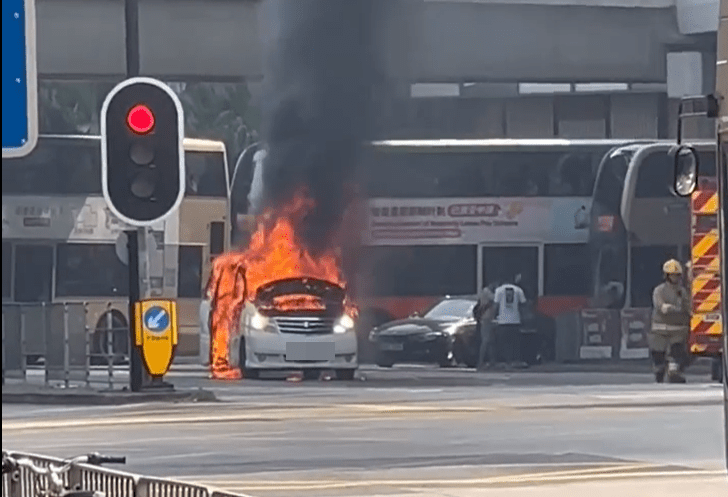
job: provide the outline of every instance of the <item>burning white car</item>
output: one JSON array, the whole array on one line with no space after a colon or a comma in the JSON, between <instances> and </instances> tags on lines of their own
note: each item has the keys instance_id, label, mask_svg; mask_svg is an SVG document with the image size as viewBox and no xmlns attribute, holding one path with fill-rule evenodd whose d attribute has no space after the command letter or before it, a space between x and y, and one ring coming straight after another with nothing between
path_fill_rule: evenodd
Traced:
<instances>
[{"instance_id":1,"label":"burning white car","mask_svg":"<svg viewBox=\"0 0 728 497\"><path fill-rule=\"evenodd\" d=\"M246 302L241 312L239 333L229 338L229 365L240 368L244 378L256 378L262 370L303 370L307 377L317 377L322 370L335 370L338 379L352 380L357 367L357 343L353 313L347 307L345 289L335 283L313 278L291 278L270 282L258 288L254 297Z\"/></svg>"}]
</instances>

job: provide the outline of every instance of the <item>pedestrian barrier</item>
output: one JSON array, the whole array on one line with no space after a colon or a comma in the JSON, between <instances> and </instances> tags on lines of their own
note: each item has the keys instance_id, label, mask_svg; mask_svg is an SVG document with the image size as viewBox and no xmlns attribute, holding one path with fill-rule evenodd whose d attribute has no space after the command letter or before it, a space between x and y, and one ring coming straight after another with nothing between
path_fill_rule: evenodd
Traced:
<instances>
[{"instance_id":1,"label":"pedestrian barrier","mask_svg":"<svg viewBox=\"0 0 728 497\"><path fill-rule=\"evenodd\" d=\"M107 497L246 497L241 494L228 493L206 486L160 478L149 477L88 464L73 464L68 472L62 476L67 488L101 492ZM42 494L40 490L47 488L48 483L25 468L20 468L15 473L2 475L2 497L35 497ZM65 463L62 459L20 452L7 452L14 459L29 458L36 466L46 467L50 465L61 466Z\"/></svg>"},{"instance_id":2,"label":"pedestrian barrier","mask_svg":"<svg viewBox=\"0 0 728 497\"><path fill-rule=\"evenodd\" d=\"M68 303L2 304L2 381L12 378L27 381L29 369L43 370L45 384L61 383L67 388L73 383L81 383L89 386L93 383L106 383L109 389L127 383L119 378L119 373L129 369L123 364L129 349L129 331L127 326L121 326L115 321L112 304L104 304L107 309L101 322L92 329L89 325L89 307L99 305L83 302L66 302Z\"/></svg>"}]
</instances>

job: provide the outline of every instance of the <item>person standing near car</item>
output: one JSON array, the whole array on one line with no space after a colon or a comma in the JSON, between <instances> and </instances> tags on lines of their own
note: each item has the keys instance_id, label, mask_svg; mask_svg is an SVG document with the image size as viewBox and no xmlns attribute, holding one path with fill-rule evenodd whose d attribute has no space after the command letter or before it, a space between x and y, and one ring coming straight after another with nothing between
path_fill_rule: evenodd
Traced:
<instances>
[{"instance_id":1,"label":"person standing near car","mask_svg":"<svg viewBox=\"0 0 728 497\"><path fill-rule=\"evenodd\" d=\"M523 290L519 285L522 276L518 273L513 279L513 283L506 283L500 286L495 290L494 301L497 306L496 329L495 339L496 343L496 352L505 363L513 367L526 367L521 358L521 336L522 312L527 300Z\"/></svg>"},{"instance_id":2,"label":"person standing near car","mask_svg":"<svg viewBox=\"0 0 728 497\"><path fill-rule=\"evenodd\" d=\"M493 352L493 320L495 316L496 309L493 291L487 286L482 289L477 302L473 309L473 315L477 323L477 326L480 333L480 344L477 368L479 370L484 370L488 364L492 364L496 361Z\"/></svg>"}]
</instances>

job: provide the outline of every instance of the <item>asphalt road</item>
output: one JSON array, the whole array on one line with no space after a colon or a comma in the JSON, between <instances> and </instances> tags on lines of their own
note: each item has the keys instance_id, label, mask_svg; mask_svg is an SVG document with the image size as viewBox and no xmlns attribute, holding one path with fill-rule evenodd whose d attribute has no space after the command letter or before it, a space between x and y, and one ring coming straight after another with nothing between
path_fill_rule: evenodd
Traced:
<instances>
[{"instance_id":1,"label":"asphalt road","mask_svg":"<svg viewBox=\"0 0 728 497\"><path fill-rule=\"evenodd\" d=\"M90 451L127 455L129 471L206 483L255 496L372 495L551 495L652 495L719 495L728 489L725 468L720 386L692 377L689 385L654 385L647 375L635 373L568 373L508 372L477 374L471 371L446 371L429 368L405 367L389 371L365 369L360 380L350 383L312 381L293 383L277 379L239 382L212 382L197 368L178 369L170 378L180 387L199 386L213 389L222 402L207 404L154 404L114 407L78 407L3 405L3 448L64 457Z\"/></svg>"}]
</instances>

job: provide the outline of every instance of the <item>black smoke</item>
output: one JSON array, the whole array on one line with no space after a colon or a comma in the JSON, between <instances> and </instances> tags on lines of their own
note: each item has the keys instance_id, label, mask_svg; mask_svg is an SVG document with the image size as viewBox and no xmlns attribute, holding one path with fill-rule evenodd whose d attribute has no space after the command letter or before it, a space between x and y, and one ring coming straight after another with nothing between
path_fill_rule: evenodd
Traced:
<instances>
[{"instance_id":1,"label":"black smoke","mask_svg":"<svg viewBox=\"0 0 728 497\"><path fill-rule=\"evenodd\" d=\"M340 228L343 213L351 197L351 186L354 181L358 152L370 135L372 118L372 89L378 75L374 41L376 21L383 0L267 0L268 21L262 25L269 42L264 83L263 120L263 137L268 149L263 175L262 204L256 210L277 206L289 201L296 191L305 188L316 203L314 211L296 227L299 241L314 254L331 247L333 237Z\"/></svg>"}]
</instances>

